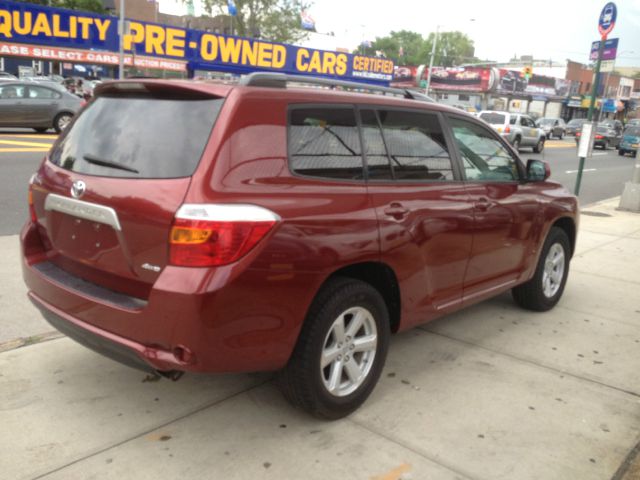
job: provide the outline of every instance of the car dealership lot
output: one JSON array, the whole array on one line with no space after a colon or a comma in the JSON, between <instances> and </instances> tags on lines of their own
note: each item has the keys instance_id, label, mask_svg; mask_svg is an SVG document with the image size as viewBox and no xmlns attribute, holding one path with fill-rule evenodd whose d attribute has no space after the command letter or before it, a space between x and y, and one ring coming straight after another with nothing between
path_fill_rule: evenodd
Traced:
<instances>
[{"instance_id":1,"label":"car dealership lot","mask_svg":"<svg viewBox=\"0 0 640 480\"><path fill-rule=\"evenodd\" d=\"M636 380L640 361L640 305L637 294L640 277L636 262L640 251L640 215L615 211L616 200L588 207L582 217L577 250L565 295L557 308L544 314L526 313L515 306L507 294L393 338L389 358L381 380L369 401L355 414L339 422L317 422L287 405L266 375L187 376L177 383L144 381L146 375L111 362L63 337L0 353L0 449L0 471L9 478L152 478L163 477L262 478L468 478L612 478L640 438L640 388ZM39 318L17 287L7 294L21 318ZM3 268L0 279L5 298L5 285L20 283L16 274ZM12 245L2 244L3 251L11 251Z\"/></svg>"}]
</instances>

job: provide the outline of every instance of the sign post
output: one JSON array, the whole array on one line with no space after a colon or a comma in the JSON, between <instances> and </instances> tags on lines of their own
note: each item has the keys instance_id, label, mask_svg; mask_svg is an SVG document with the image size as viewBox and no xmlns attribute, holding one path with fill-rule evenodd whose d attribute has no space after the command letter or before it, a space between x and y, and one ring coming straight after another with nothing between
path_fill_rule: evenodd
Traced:
<instances>
[{"instance_id":1,"label":"sign post","mask_svg":"<svg viewBox=\"0 0 640 480\"><path fill-rule=\"evenodd\" d=\"M598 25L598 29L601 35L601 39L598 51L594 74L595 78L593 83L589 108L587 117L588 123L592 121L595 102L598 89L600 68L608 34L612 31L615 25L617 14L617 9L615 3L609 2L603 8L600 15ZM579 165L574 192L576 196L579 194L585 160L585 156L580 155L579 161ZM580 149L579 154L584 153L584 149Z\"/></svg>"}]
</instances>

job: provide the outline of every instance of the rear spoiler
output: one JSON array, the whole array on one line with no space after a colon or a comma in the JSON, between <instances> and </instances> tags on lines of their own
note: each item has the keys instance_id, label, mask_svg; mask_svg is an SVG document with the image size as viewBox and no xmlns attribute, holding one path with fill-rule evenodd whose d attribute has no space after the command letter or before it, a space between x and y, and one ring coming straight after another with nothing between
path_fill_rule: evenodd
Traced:
<instances>
[{"instance_id":1,"label":"rear spoiler","mask_svg":"<svg viewBox=\"0 0 640 480\"><path fill-rule=\"evenodd\" d=\"M100 84L94 90L94 96L99 97L108 97L112 96L123 97L142 97L159 98L192 100L221 98L226 96L231 87L224 85L214 85L194 82L182 81L178 81L135 79L129 79L127 80L111 81Z\"/></svg>"}]
</instances>

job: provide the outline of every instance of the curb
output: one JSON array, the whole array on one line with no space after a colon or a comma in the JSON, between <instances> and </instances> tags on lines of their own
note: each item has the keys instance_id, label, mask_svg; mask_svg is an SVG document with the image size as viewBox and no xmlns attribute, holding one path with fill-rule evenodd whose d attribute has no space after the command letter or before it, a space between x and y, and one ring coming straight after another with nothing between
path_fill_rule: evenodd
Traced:
<instances>
[{"instance_id":1,"label":"curb","mask_svg":"<svg viewBox=\"0 0 640 480\"><path fill-rule=\"evenodd\" d=\"M57 331L52 331L44 333L27 337L23 337L7 341L0 344L0 353L3 353L12 350L36 344L64 337L64 335Z\"/></svg>"}]
</instances>

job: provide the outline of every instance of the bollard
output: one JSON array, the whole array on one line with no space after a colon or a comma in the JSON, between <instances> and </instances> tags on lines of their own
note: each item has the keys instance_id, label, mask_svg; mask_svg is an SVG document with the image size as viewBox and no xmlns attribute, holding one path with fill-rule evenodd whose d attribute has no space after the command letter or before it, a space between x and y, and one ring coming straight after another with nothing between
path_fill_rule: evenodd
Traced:
<instances>
[{"instance_id":1,"label":"bollard","mask_svg":"<svg viewBox=\"0 0 640 480\"><path fill-rule=\"evenodd\" d=\"M640 213L640 148L636 150L635 164L633 176L631 181L625 183L625 187L621 197L618 209L636 212Z\"/></svg>"}]
</instances>

